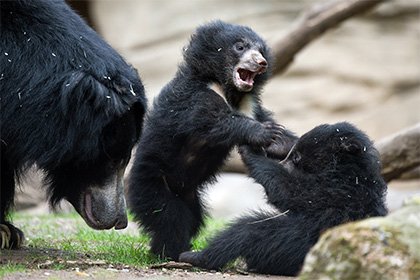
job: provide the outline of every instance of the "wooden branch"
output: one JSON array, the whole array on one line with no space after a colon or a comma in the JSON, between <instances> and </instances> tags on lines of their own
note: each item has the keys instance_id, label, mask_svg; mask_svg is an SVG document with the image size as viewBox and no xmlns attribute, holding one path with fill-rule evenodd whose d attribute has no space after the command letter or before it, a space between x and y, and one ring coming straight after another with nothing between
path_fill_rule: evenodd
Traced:
<instances>
[{"instance_id":1,"label":"wooden branch","mask_svg":"<svg viewBox=\"0 0 420 280\"><path fill-rule=\"evenodd\" d=\"M376 146L381 156L382 166L382 174L387 182L400 177L404 173L420 165L420 122L414 126L390 136L378 142Z\"/></svg>"},{"instance_id":2,"label":"wooden branch","mask_svg":"<svg viewBox=\"0 0 420 280\"><path fill-rule=\"evenodd\" d=\"M420 165L402 174L399 178L399 179L403 180L407 180L420 179Z\"/></svg>"},{"instance_id":3,"label":"wooden branch","mask_svg":"<svg viewBox=\"0 0 420 280\"><path fill-rule=\"evenodd\" d=\"M296 54L312 41L329 29L333 28L349 18L367 11L379 4L390 0L340 0L317 4L303 14L289 33L281 40L274 45L274 55L276 62L273 72L274 75L282 73L293 61ZM377 143L376 145L381 156L382 166L382 174L387 182L400 177L404 173L420 166L420 123L411 128L391 136ZM225 171L236 172L244 172L245 168L240 160L236 159L230 161L229 165L225 167Z\"/></svg>"},{"instance_id":4,"label":"wooden branch","mask_svg":"<svg viewBox=\"0 0 420 280\"><path fill-rule=\"evenodd\" d=\"M151 265L150 268L155 269L160 269L164 268L169 269L188 269L192 268L192 265L188 263L178 262L172 261L168 261L170 262L166 262L158 264Z\"/></svg>"},{"instance_id":5,"label":"wooden branch","mask_svg":"<svg viewBox=\"0 0 420 280\"><path fill-rule=\"evenodd\" d=\"M332 1L315 5L302 15L302 16L297 22L294 28L281 40L275 44L273 48L276 64L273 70L273 75L279 74L286 70L289 65L293 62L295 55L308 44L329 29L337 26L342 22L351 17L365 12L379 4L389 0L342 0L338 1Z\"/></svg>"},{"instance_id":6,"label":"wooden branch","mask_svg":"<svg viewBox=\"0 0 420 280\"><path fill-rule=\"evenodd\" d=\"M420 122L417 125L398 132L379 141L375 145L380 155L382 166L382 174L386 182L399 178L404 174L411 172L411 176L405 177L409 179L419 178L420 170ZM235 156L224 169L225 172L231 172L246 173L246 169L239 157Z\"/></svg>"}]
</instances>

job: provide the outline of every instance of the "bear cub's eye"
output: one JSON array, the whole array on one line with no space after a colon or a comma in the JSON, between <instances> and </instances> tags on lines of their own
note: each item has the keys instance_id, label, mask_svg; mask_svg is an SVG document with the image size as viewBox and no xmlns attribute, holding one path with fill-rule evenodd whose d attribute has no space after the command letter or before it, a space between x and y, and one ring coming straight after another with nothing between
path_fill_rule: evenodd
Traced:
<instances>
[{"instance_id":1,"label":"bear cub's eye","mask_svg":"<svg viewBox=\"0 0 420 280\"><path fill-rule=\"evenodd\" d=\"M292 157L292 161L295 165L296 164L301 160L301 155L299 153L295 152L296 153L293 153Z\"/></svg>"},{"instance_id":2,"label":"bear cub's eye","mask_svg":"<svg viewBox=\"0 0 420 280\"><path fill-rule=\"evenodd\" d=\"M237 42L236 44L235 42L234 49L238 52L243 52L245 50L245 46L243 42Z\"/></svg>"}]
</instances>

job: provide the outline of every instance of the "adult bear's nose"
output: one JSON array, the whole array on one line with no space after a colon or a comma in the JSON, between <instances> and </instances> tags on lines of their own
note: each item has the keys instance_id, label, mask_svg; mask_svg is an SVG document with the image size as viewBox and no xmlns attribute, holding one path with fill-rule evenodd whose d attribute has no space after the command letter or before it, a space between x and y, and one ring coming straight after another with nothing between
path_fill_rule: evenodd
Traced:
<instances>
[{"instance_id":1,"label":"adult bear's nose","mask_svg":"<svg viewBox=\"0 0 420 280\"><path fill-rule=\"evenodd\" d=\"M123 229L127 227L128 223L127 215L122 215L122 217L121 217L117 220L115 225L114 228L118 230L119 229Z\"/></svg>"},{"instance_id":2,"label":"adult bear's nose","mask_svg":"<svg viewBox=\"0 0 420 280\"><path fill-rule=\"evenodd\" d=\"M126 209L126 204L124 195L123 174L123 169L110 176L112 177L107 182L107 184L100 186L91 186L86 189L76 203L73 203L73 205L89 226L95 229L111 229L109 228L121 229L126 228L128 223Z\"/></svg>"}]
</instances>

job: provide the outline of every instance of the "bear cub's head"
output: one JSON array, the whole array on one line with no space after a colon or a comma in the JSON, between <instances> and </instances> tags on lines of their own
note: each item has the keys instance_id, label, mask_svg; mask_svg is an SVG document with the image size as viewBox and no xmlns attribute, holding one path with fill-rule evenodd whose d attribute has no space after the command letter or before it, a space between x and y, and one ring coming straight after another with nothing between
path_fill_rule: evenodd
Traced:
<instances>
[{"instance_id":1,"label":"bear cub's head","mask_svg":"<svg viewBox=\"0 0 420 280\"><path fill-rule=\"evenodd\" d=\"M349 123L345 122L342 122L331 125L327 124L320 125L308 132L304 134L290 151L286 158L282 162L283 166L290 170L298 170L310 174L324 174L334 172L338 172L341 174L349 174L353 171L358 174L362 171L372 175L380 177L380 164L379 155L372 142L367 135Z\"/></svg>"},{"instance_id":2,"label":"bear cub's head","mask_svg":"<svg viewBox=\"0 0 420 280\"><path fill-rule=\"evenodd\" d=\"M192 36L189 45L184 48L184 59L188 67L193 71L194 75L202 80L210 82L216 82L227 88L225 89L241 92L250 92L255 88L261 86L267 80L270 68L273 65L270 51L265 42L251 29L245 26L229 24L221 21L215 21L199 27Z\"/></svg>"}]
</instances>

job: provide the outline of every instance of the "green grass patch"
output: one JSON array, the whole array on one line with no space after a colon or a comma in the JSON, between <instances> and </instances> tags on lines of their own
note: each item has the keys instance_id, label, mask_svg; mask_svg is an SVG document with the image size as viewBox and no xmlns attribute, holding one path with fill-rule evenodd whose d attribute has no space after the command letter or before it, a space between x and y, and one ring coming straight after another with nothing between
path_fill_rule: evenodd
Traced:
<instances>
[{"instance_id":1,"label":"green grass patch","mask_svg":"<svg viewBox=\"0 0 420 280\"><path fill-rule=\"evenodd\" d=\"M89 260L99 260L104 261L108 264L136 267L138 268L159 263L163 261L149 253L149 245L150 238L145 234L140 232L134 227L119 231L113 230L99 231L89 228L77 213L63 214L52 214L36 216L24 214L16 213L12 216L13 223L25 233L27 250L29 253L22 258L32 264L31 268L36 268L41 263L54 261L49 268L54 269L62 269L68 267L66 264L72 261ZM206 226L193 241L193 249L198 250L203 249L207 244L207 240L224 226L225 222L206 219ZM9 267L4 265L0 266L0 274L7 273L12 269L24 269L23 264L10 264ZM129 220L133 219L129 216Z\"/></svg>"},{"instance_id":2,"label":"green grass patch","mask_svg":"<svg viewBox=\"0 0 420 280\"><path fill-rule=\"evenodd\" d=\"M17 264L7 263L9 264L5 264L1 265L0 270L0 279L2 278L8 274L17 272L21 272L25 271L25 266L22 264Z\"/></svg>"},{"instance_id":3,"label":"green grass patch","mask_svg":"<svg viewBox=\"0 0 420 280\"><path fill-rule=\"evenodd\" d=\"M216 220L208 218L207 218L205 222L205 227L203 227L198 235L192 242L192 249L195 250L200 250L206 247L209 239L226 226L226 222L221 220Z\"/></svg>"}]
</instances>

